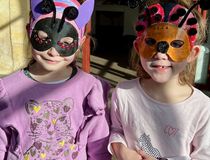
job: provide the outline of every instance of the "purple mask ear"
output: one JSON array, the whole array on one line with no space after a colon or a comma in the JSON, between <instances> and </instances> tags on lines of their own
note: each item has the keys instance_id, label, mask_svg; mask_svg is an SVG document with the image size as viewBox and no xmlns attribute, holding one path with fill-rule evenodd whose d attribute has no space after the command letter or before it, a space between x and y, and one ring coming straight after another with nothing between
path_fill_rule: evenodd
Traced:
<instances>
[{"instance_id":1,"label":"purple mask ear","mask_svg":"<svg viewBox=\"0 0 210 160\"><path fill-rule=\"evenodd\" d=\"M31 8L32 14L34 18L35 19L41 15L41 14L38 10L37 12L37 7L36 6L41 3L42 0L31 0L30 3L31 1L31 6L30 4Z\"/></svg>"},{"instance_id":2,"label":"purple mask ear","mask_svg":"<svg viewBox=\"0 0 210 160\"><path fill-rule=\"evenodd\" d=\"M75 21L76 23L79 28L80 29L84 27L90 19L91 16L94 8L94 0L87 0L78 8L79 14Z\"/></svg>"}]
</instances>

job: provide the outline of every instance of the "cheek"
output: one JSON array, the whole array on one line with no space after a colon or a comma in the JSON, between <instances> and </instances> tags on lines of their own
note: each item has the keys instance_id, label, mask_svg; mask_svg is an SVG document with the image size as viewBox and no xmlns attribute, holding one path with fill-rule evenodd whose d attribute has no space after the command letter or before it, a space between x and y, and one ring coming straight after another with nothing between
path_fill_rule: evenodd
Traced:
<instances>
[{"instance_id":1,"label":"cheek","mask_svg":"<svg viewBox=\"0 0 210 160\"><path fill-rule=\"evenodd\" d=\"M39 59L37 58L41 56L35 52L32 52L32 58L36 60Z\"/></svg>"},{"instance_id":2,"label":"cheek","mask_svg":"<svg viewBox=\"0 0 210 160\"><path fill-rule=\"evenodd\" d=\"M67 57L64 57L64 59L67 63L71 64L70 63L74 61L75 57L75 54L72 55Z\"/></svg>"},{"instance_id":3,"label":"cheek","mask_svg":"<svg viewBox=\"0 0 210 160\"><path fill-rule=\"evenodd\" d=\"M144 69L148 67L148 65L149 65L147 60L141 56L140 55L140 60L141 64Z\"/></svg>"},{"instance_id":4,"label":"cheek","mask_svg":"<svg viewBox=\"0 0 210 160\"><path fill-rule=\"evenodd\" d=\"M37 61L41 60L41 56L45 53L44 52L40 52L36 50L32 50L32 58Z\"/></svg>"},{"instance_id":5,"label":"cheek","mask_svg":"<svg viewBox=\"0 0 210 160\"><path fill-rule=\"evenodd\" d=\"M174 71L178 73L182 72L185 68L187 64L187 62L185 61L181 62L175 64L172 64Z\"/></svg>"},{"instance_id":6,"label":"cheek","mask_svg":"<svg viewBox=\"0 0 210 160\"><path fill-rule=\"evenodd\" d=\"M38 51L34 49L32 49L32 54L33 58L35 56L41 55L45 53L45 51L40 52L42 51Z\"/></svg>"}]
</instances>

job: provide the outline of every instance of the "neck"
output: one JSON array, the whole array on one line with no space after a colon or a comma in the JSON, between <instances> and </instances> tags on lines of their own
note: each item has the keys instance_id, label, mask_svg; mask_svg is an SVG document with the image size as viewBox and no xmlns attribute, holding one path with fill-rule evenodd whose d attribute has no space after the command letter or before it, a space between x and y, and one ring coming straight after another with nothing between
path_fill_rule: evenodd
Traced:
<instances>
[{"instance_id":1,"label":"neck","mask_svg":"<svg viewBox=\"0 0 210 160\"><path fill-rule=\"evenodd\" d=\"M32 66L29 66L29 70L31 77L37 81L42 82L51 82L60 81L66 79L67 79L71 76L72 72L72 67L70 66L66 66L62 68L58 69L60 70L55 70L51 71L43 69L39 64L38 66L35 62Z\"/></svg>"},{"instance_id":2,"label":"neck","mask_svg":"<svg viewBox=\"0 0 210 160\"><path fill-rule=\"evenodd\" d=\"M188 98L189 98L193 91L192 87L186 84L187 85L181 85L179 82L178 77L176 77L165 83L159 83L151 79L144 79L140 80L141 85L144 91L151 97L156 100L164 103L168 103L172 104L173 103L177 103L183 101Z\"/></svg>"}]
</instances>

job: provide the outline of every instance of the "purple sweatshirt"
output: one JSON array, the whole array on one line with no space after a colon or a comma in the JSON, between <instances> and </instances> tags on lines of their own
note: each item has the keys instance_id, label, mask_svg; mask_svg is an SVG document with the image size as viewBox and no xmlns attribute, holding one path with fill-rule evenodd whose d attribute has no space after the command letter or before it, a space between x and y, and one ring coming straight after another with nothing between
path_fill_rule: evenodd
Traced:
<instances>
[{"instance_id":1,"label":"purple sweatshirt","mask_svg":"<svg viewBox=\"0 0 210 160\"><path fill-rule=\"evenodd\" d=\"M58 84L45 84L34 81L26 76L25 75L22 70L0 79L0 160L3 160L5 156L10 160L14 159L23 160L86 160L110 160L111 157L107 150L109 131L108 118L105 111L105 102L106 92L103 91L107 89L97 78L78 69L77 74L69 80ZM5 150L9 150L8 154Z\"/></svg>"}]
</instances>

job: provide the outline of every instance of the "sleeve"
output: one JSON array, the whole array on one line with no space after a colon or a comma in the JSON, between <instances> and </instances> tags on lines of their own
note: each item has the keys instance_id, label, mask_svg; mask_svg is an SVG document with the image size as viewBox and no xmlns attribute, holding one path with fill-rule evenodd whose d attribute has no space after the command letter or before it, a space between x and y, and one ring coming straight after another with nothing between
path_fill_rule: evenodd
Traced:
<instances>
[{"instance_id":1,"label":"sleeve","mask_svg":"<svg viewBox=\"0 0 210 160\"><path fill-rule=\"evenodd\" d=\"M126 141L124 135L123 129L122 127L120 115L119 110L119 105L116 93L116 88L112 95L111 104L111 125L112 123L111 128L111 132L109 140L108 148L109 152L113 154L111 147L111 143L118 142L123 144L127 147Z\"/></svg>"},{"instance_id":2,"label":"sleeve","mask_svg":"<svg viewBox=\"0 0 210 160\"><path fill-rule=\"evenodd\" d=\"M8 108L8 101L6 96L6 92L3 86L2 80L0 78L0 160L3 160L6 152L7 141L7 137L5 132L4 132L3 128L5 124L5 120L7 116Z\"/></svg>"},{"instance_id":3,"label":"sleeve","mask_svg":"<svg viewBox=\"0 0 210 160\"><path fill-rule=\"evenodd\" d=\"M88 96L88 103L89 107L93 110L94 114L94 115L88 123L89 127L89 132L87 142L87 150L88 160L111 160L111 156L107 149L110 131L109 126L110 123L109 118L109 114L108 109L106 103L107 102L106 98L107 93L104 93L108 91L109 90L105 87L109 87L107 85L101 84L101 81L95 81L97 82L93 87L89 95Z\"/></svg>"},{"instance_id":4,"label":"sleeve","mask_svg":"<svg viewBox=\"0 0 210 160\"><path fill-rule=\"evenodd\" d=\"M193 151L190 156L192 160L206 160L210 159L210 102L207 107L209 109L206 111L201 111L205 114L202 115L202 119L199 122L199 126L198 130L195 135L192 142L193 147Z\"/></svg>"},{"instance_id":5,"label":"sleeve","mask_svg":"<svg viewBox=\"0 0 210 160\"><path fill-rule=\"evenodd\" d=\"M0 160L3 160L6 152L6 150L7 138L5 133L0 126Z\"/></svg>"}]
</instances>

